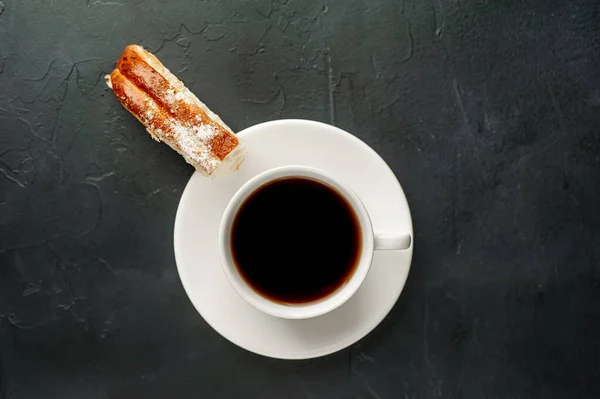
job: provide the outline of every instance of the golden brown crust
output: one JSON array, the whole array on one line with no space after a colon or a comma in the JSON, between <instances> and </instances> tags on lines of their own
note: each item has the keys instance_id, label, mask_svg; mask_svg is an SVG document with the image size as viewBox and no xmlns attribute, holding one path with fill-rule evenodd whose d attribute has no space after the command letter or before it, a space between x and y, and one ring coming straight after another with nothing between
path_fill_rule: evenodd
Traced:
<instances>
[{"instance_id":1,"label":"golden brown crust","mask_svg":"<svg viewBox=\"0 0 600 399\"><path fill-rule=\"evenodd\" d=\"M239 140L222 121L202 104L193 94L152 55L139 46L131 45L126 47L117 63L117 67L110 76L110 84L115 94L124 107L146 126L153 138L164 141L181 154L198 169L210 175L216 169L219 161L223 161L239 144ZM241 160L236 162L237 167Z\"/></svg>"},{"instance_id":2,"label":"golden brown crust","mask_svg":"<svg viewBox=\"0 0 600 399\"><path fill-rule=\"evenodd\" d=\"M149 132L155 140L159 141L163 140L170 145L173 137L173 131L170 120L170 117L155 101L148 98L147 94L129 80L116 68L111 74L111 80L114 93L123 106L139 120L143 124L147 127ZM182 150L175 141L172 145L176 151L180 152ZM153 132L160 131L164 132L163 137L157 137ZM152 119L147 117L149 111L153 115Z\"/></svg>"}]
</instances>

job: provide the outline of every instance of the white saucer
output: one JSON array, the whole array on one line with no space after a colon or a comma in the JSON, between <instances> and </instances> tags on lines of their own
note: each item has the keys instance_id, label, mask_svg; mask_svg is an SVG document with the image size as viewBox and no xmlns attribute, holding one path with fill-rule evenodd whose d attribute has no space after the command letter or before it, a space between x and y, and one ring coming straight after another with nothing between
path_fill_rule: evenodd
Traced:
<instances>
[{"instance_id":1,"label":"white saucer","mask_svg":"<svg viewBox=\"0 0 600 399\"><path fill-rule=\"evenodd\" d=\"M376 252L369 275L357 293L346 303L332 312L312 319L298 320L281 319L262 313L243 300L230 285L221 267L218 249L218 229L223 212L232 196L246 181L265 170L284 165L298 164L320 168L347 183L362 199L370 215L375 231L395 231L413 234L411 215L402 188L391 170L377 153L357 138L335 127L317 122L301 120L281 120L260 124L244 130L237 135L247 144L247 156L239 171L228 176L211 179L194 172L184 191L177 212L174 233L174 247L178 270L184 287L192 303L208 324L228 340L252 352L273 358L292 359L304 359L322 356L338 351L358 341L375 328L390 311L403 289L411 263L413 244L408 250Z\"/></svg>"}]
</instances>

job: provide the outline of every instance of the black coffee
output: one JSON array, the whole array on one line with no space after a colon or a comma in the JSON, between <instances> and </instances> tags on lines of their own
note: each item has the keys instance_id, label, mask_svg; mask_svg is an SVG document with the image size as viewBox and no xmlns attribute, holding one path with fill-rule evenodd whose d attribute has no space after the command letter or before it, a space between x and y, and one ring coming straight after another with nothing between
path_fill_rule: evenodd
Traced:
<instances>
[{"instance_id":1,"label":"black coffee","mask_svg":"<svg viewBox=\"0 0 600 399\"><path fill-rule=\"evenodd\" d=\"M301 177L290 177L273 181L259 188L244 201L234 219L231 236L231 248L236 266L247 283L263 296L274 301L297 304L318 300L332 293L351 277L358 261L362 240L358 220L349 203L334 189L317 181Z\"/></svg>"}]
</instances>

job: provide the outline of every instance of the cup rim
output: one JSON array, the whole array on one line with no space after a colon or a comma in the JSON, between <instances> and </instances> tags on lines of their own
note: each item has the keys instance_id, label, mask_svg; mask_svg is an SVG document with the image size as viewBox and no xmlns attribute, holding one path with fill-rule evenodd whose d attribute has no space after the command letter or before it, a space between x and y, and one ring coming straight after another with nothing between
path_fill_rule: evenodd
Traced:
<instances>
[{"instance_id":1,"label":"cup rim","mask_svg":"<svg viewBox=\"0 0 600 399\"><path fill-rule=\"evenodd\" d=\"M370 269L374 251L374 234L371 220L365 206L353 190L333 176L317 168L300 165L288 165L267 170L253 177L238 189L229 202L222 216L219 231L219 250L222 268L229 282L237 293L247 302L258 310L273 316L288 319L305 319L319 316L332 311L340 306L353 296L363 283ZM273 301L260 294L246 282L239 272L235 264L230 250L231 232L231 226L239 208L248 197L263 185L275 180L282 178L295 176L312 178L333 188L348 201L356 215L359 222L362 238L360 257L353 273L349 279L338 289L324 298L304 304L286 304Z\"/></svg>"}]
</instances>

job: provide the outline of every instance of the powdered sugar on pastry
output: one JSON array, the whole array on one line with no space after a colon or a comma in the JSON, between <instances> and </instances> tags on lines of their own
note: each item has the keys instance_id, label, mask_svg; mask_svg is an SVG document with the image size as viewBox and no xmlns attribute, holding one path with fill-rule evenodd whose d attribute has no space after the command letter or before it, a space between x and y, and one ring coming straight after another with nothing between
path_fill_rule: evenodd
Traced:
<instances>
[{"instance_id":1,"label":"powdered sugar on pastry","mask_svg":"<svg viewBox=\"0 0 600 399\"><path fill-rule=\"evenodd\" d=\"M178 152L199 171L208 175L222 174L237 169L243 160L243 147L231 130L219 117L212 112L152 55L139 46L131 45L125 49L117 63L117 67L107 79L107 83L122 104L126 108L144 124L153 138L166 143Z\"/></svg>"}]
</instances>

